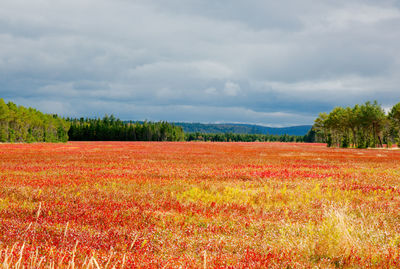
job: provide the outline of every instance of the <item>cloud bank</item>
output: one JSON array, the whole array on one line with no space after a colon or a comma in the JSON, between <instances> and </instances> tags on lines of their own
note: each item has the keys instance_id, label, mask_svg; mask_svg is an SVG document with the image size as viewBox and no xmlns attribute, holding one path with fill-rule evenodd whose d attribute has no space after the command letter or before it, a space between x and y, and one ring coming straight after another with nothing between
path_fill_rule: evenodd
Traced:
<instances>
[{"instance_id":1,"label":"cloud bank","mask_svg":"<svg viewBox=\"0 0 400 269\"><path fill-rule=\"evenodd\" d=\"M18 104L34 107L46 112L75 117L91 117L112 114L123 119L211 122L243 122L279 126L311 124L319 112L328 111L339 105L352 105L375 99L387 108L400 101L400 3L396 1L379 1L343 0L327 1L293 0L273 1L251 0L247 1L197 0L178 1L144 0L87 0L51 1L2 0L0 11L0 97Z\"/></svg>"}]
</instances>

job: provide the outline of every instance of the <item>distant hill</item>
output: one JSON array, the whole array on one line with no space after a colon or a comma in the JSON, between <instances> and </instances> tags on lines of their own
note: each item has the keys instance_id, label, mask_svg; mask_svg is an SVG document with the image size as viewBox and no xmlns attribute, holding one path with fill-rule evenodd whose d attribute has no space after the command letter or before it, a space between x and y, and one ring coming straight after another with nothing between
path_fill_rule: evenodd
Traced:
<instances>
[{"instance_id":1,"label":"distant hill","mask_svg":"<svg viewBox=\"0 0 400 269\"><path fill-rule=\"evenodd\" d=\"M290 135L304 136L311 129L312 125L306 125L286 127L279 128L262 126L258 125L244 124L212 124L196 123L192 123L174 122L173 124L177 126L181 126L186 133L196 132L205 133L229 133L252 134L262 134L283 135L285 134Z\"/></svg>"}]
</instances>

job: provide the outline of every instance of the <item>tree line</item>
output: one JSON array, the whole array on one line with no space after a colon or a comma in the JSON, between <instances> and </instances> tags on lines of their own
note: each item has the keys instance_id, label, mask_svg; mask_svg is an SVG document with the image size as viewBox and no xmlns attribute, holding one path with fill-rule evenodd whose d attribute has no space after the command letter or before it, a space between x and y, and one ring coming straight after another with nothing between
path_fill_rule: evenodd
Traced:
<instances>
[{"instance_id":1,"label":"tree line","mask_svg":"<svg viewBox=\"0 0 400 269\"><path fill-rule=\"evenodd\" d=\"M357 148L382 147L385 143L388 147L395 143L400 144L400 102L392 107L388 114L384 110L376 101L372 102L369 101L364 104L351 107L336 107L329 113L320 113L315 122L309 135L313 136L313 141L326 143L330 147L353 147Z\"/></svg>"},{"instance_id":2,"label":"tree line","mask_svg":"<svg viewBox=\"0 0 400 269\"><path fill-rule=\"evenodd\" d=\"M0 100L0 142L64 142L68 141L68 135L69 123L56 115L46 114L32 108L26 108L22 106L18 106L11 102L6 103L1 97Z\"/></svg>"},{"instance_id":3,"label":"tree line","mask_svg":"<svg viewBox=\"0 0 400 269\"><path fill-rule=\"evenodd\" d=\"M95 119L83 118L78 119L62 118L55 114L45 114L35 109L18 106L11 102L6 103L0 97L0 142L58 142L77 141L182 141L186 138L181 127L175 126L166 122L124 122L114 117L113 115Z\"/></svg>"},{"instance_id":4,"label":"tree line","mask_svg":"<svg viewBox=\"0 0 400 269\"><path fill-rule=\"evenodd\" d=\"M0 99L0 142L58 142L77 141L202 141L225 142L275 142L312 142L306 136L284 135L254 134L222 133L203 133L199 132L191 133L185 133L181 126L176 126L167 122L124 122L112 115L101 118L68 118L64 119L54 114L45 114L35 109L18 106L11 102L6 104L3 99Z\"/></svg>"},{"instance_id":5,"label":"tree line","mask_svg":"<svg viewBox=\"0 0 400 269\"><path fill-rule=\"evenodd\" d=\"M223 142L307 142L307 136L283 135L256 134L248 134L226 133L204 133L197 132L193 133L185 133L185 141L200 141Z\"/></svg>"},{"instance_id":6,"label":"tree line","mask_svg":"<svg viewBox=\"0 0 400 269\"><path fill-rule=\"evenodd\" d=\"M70 124L70 128L68 133L70 141L183 141L185 137L182 128L163 121L159 122L124 122L114 117L113 115L109 116L105 115L102 119L98 118L94 119L87 118L73 119L67 119Z\"/></svg>"},{"instance_id":7,"label":"tree line","mask_svg":"<svg viewBox=\"0 0 400 269\"><path fill-rule=\"evenodd\" d=\"M0 97L0 142L54 142L79 141L202 141L225 142L324 142L330 147L352 147L359 148L390 146L395 143L400 145L400 102L392 107L388 114L376 101L350 107L336 107L329 113L320 113L311 129L305 136L285 135L253 134L223 133L184 133L182 126L176 126L167 122L123 122L112 115L94 119L86 118L75 119L69 118L65 119L53 114L45 114L35 109L18 106L11 102L6 103Z\"/></svg>"}]
</instances>

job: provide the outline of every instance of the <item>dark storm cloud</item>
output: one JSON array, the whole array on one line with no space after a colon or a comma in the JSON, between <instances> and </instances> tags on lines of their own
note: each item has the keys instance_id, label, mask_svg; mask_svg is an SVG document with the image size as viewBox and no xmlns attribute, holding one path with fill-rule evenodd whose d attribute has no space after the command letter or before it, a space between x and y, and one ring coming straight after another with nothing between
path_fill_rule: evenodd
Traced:
<instances>
[{"instance_id":1,"label":"dark storm cloud","mask_svg":"<svg viewBox=\"0 0 400 269\"><path fill-rule=\"evenodd\" d=\"M39 1L3 0L0 7L0 96L16 103L67 116L99 116L112 113L123 119L217 122L248 122L275 125L310 124L319 112L328 111L337 105L351 105L375 99L387 108L400 101L400 32L400 7L397 1L378 1L345 0L325 1L295 0L271 1L252 0L246 1L162 0L119 0L115 1L101 0Z\"/></svg>"}]
</instances>

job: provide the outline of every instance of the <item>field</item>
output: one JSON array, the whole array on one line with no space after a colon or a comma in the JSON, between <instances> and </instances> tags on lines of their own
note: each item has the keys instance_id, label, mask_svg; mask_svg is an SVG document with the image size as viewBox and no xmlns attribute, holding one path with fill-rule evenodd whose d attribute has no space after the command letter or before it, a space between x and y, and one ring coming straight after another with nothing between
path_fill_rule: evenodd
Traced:
<instances>
[{"instance_id":1,"label":"field","mask_svg":"<svg viewBox=\"0 0 400 269\"><path fill-rule=\"evenodd\" d=\"M255 267L298 268L373 267L400 268L400 151L388 150L329 149L319 144L251 143L215 143L72 142L65 144L0 144L0 265L4 268L41 268L113 268L152 267L175 268Z\"/></svg>"}]
</instances>

